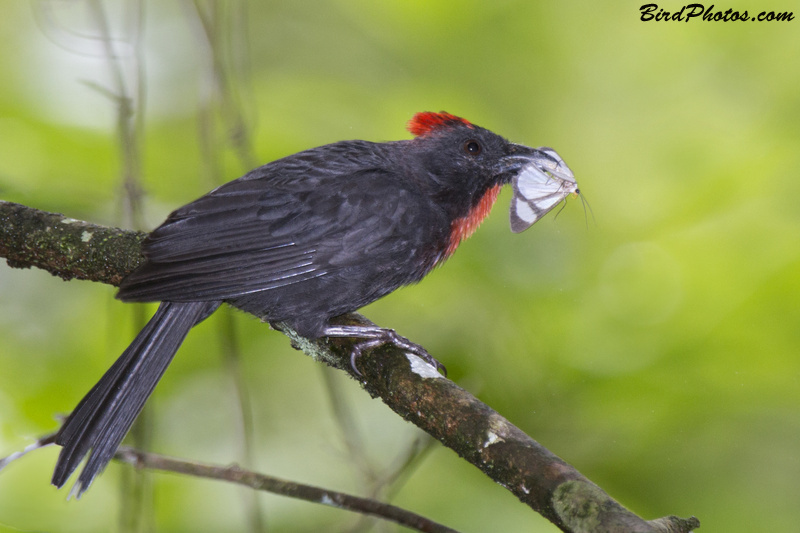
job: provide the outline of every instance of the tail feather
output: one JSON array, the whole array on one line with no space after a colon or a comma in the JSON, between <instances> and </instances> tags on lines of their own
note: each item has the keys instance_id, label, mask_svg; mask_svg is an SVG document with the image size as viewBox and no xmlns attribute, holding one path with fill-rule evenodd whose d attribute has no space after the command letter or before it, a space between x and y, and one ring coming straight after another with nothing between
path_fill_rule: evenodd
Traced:
<instances>
[{"instance_id":1,"label":"tail feather","mask_svg":"<svg viewBox=\"0 0 800 533\"><path fill-rule=\"evenodd\" d=\"M61 488L88 453L89 458L77 481L73 491L78 497L86 490L111 459L191 328L208 316L219 306L219 302L193 302L185 303L163 302L155 314L131 344L99 381L81 401L63 424L54 441L62 447L51 483Z\"/></svg>"}]
</instances>

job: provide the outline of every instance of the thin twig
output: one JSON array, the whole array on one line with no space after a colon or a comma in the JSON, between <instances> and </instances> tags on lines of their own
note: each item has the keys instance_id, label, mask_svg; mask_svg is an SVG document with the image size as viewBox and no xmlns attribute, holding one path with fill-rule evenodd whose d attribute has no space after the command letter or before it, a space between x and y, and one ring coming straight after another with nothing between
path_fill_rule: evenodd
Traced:
<instances>
[{"instance_id":1,"label":"thin twig","mask_svg":"<svg viewBox=\"0 0 800 533\"><path fill-rule=\"evenodd\" d=\"M277 478L242 469L237 466L220 466L182 460L148 452L144 452L128 447L120 447L115 456L118 461L151 469L186 474L194 476L231 482L260 491L264 491L385 519L421 532L436 533L458 533L457 531L395 506L388 504L339 492Z\"/></svg>"},{"instance_id":2,"label":"thin twig","mask_svg":"<svg viewBox=\"0 0 800 533\"><path fill-rule=\"evenodd\" d=\"M241 362L242 356L239 344L239 336L236 330L234 317L232 313L225 311L221 326L222 353L228 374L232 381L237 401L237 435L240 447L238 455L245 464L251 466L255 464L253 416L253 412L248 388ZM260 502L255 493L249 492L244 495L243 501L250 531L254 533L266 530Z\"/></svg>"},{"instance_id":3,"label":"thin twig","mask_svg":"<svg viewBox=\"0 0 800 533\"><path fill-rule=\"evenodd\" d=\"M128 0L122 19L129 25L130 33L127 37L132 53L128 58L122 56L115 50L109 17L101 0L88 0L87 6L103 50L106 67L112 85L110 89L101 90L101 94L111 98L116 112L116 137L120 160L120 196L124 224L138 229L142 229L142 203L143 191L141 171L142 167L141 139L143 134L145 97L143 68L144 58L142 43L144 8L142 0ZM126 532L148 531L154 529L154 513L151 481L146 473L135 471L123 476L120 486L122 504L119 511L120 530ZM148 449L152 434L152 404L148 404L136 419L129 436L137 446ZM134 327L141 329L146 322L140 305L132 316ZM124 60L129 59L131 68L125 69Z\"/></svg>"},{"instance_id":4,"label":"thin twig","mask_svg":"<svg viewBox=\"0 0 800 533\"><path fill-rule=\"evenodd\" d=\"M244 8L240 2L202 2L196 0L190 4L189 19L203 30L197 32L201 57L206 58L204 75L200 82L200 90L206 93L199 101L198 118L198 137L202 147L203 167L212 184L216 186L225 181L222 163L225 150L229 144L239 156L242 171L250 170L254 165L252 141L243 118L244 114L234 92L234 88L243 86L229 73L235 58L223 52L225 46L238 39L246 39L245 27L231 26L231 12L236 12ZM238 434L240 445L239 459L246 465L252 466L254 462L252 411L247 384L241 366L241 353L233 316L228 312L223 320L221 333L223 357L236 394L238 411ZM259 497L251 491L244 491L241 499L250 533L259 533L267 529Z\"/></svg>"}]
</instances>

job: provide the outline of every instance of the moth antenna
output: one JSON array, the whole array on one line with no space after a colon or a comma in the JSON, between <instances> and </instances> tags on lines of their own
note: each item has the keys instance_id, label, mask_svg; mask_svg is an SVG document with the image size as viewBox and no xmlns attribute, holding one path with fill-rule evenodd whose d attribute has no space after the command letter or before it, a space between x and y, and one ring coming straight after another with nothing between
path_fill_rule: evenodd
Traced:
<instances>
[{"instance_id":1,"label":"moth antenna","mask_svg":"<svg viewBox=\"0 0 800 533\"><path fill-rule=\"evenodd\" d=\"M578 189L577 193L581 200L584 212L585 222L588 231L588 224L587 209L588 207L588 212L592 219L594 225L597 225L595 217L591 206L585 196Z\"/></svg>"}]
</instances>

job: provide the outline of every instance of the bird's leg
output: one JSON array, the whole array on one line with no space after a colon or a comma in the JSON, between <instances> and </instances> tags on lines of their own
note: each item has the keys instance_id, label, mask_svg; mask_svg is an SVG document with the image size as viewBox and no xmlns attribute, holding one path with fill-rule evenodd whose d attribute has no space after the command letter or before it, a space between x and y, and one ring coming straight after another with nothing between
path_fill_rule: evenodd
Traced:
<instances>
[{"instance_id":1,"label":"bird's leg","mask_svg":"<svg viewBox=\"0 0 800 533\"><path fill-rule=\"evenodd\" d=\"M338 325L336 326L327 326L323 332L322 336L333 337L358 338L363 340L355 344L351 353L351 366L358 375L362 375L355 363L365 350L386 344L392 344L421 358L433 366L446 377L446 367L434 358L421 346L396 333L395 330L374 326Z\"/></svg>"}]
</instances>

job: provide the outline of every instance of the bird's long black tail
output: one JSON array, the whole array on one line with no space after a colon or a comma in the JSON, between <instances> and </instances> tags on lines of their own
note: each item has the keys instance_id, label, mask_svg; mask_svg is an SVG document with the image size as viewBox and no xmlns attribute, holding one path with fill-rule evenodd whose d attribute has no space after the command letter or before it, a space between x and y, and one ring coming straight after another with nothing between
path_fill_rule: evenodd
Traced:
<instances>
[{"instance_id":1,"label":"bird's long black tail","mask_svg":"<svg viewBox=\"0 0 800 533\"><path fill-rule=\"evenodd\" d=\"M61 488L85 456L89 454L88 460L77 481L73 491L78 497L86 490L111 459L189 331L193 326L207 317L219 306L219 302L191 302L185 303L163 302L155 314L130 345L70 414L56 435L55 442L62 447L51 483Z\"/></svg>"}]
</instances>

